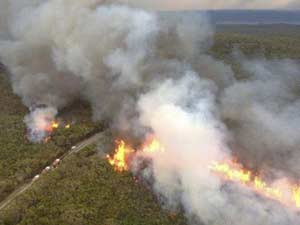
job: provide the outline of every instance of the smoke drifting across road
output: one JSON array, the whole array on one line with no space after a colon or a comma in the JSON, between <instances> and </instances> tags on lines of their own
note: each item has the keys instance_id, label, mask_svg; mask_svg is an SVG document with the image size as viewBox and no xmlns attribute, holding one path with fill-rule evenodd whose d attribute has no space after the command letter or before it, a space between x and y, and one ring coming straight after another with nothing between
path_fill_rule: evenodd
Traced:
<instances>
[{"instance_id":1,"label":"smoke drifting across road","mask_svg":"<svg viewBox=\"0 0 300 225\"><path fill-rule=\"evenodd\" d=\"M213 31L205 14L192 13L162 13L150 12L120 4L97 0L7 1L0 1L1 18L0 49L1 61L8 67L14 92L22 98L24 104L31 109L31 114L25 118L25 122L35 131L36 117L50 112L53 117L62 108L80 98L89 101L92 107L94 120L106 119L111 121L111 126L121 135L140 138L150 133L157 137L167 150L159 158L153 157L151 170L145 172L145 177L151 173L154 178L154 189L164 199L163 203L169 208L183 207L186 214L192 224L211 224L252 225L254 220L257 225L299 225L300 218L294 210L260 197L248 190L237 185L222 182L219 178L211 175L207 165L213 160L221 160L225 157L237 156L245 165L254 170L264 171L270 182L283 182L288 178L300 180L299 167L300 154L298 150L300 119L299 85L300 67L296 62L290 60L280 61L268 61L264 59L251 60L238 56L237 61L241 66L244 80L237 80L230 66L214 58L206 53L212 43ZM37 136L36 141L42 140L41 136ZM49 106L40 109L39 105Z\"/></svg>"}]
</instances>

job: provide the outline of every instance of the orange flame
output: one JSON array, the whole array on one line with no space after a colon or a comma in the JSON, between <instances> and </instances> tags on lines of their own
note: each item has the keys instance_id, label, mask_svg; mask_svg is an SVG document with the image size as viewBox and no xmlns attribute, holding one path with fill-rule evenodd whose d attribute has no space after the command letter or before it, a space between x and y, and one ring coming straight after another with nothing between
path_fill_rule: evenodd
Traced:
<instances>
[{"instance_id":1,"label":"orange flame","mask_svg":"<svg viewBox=\"0 0 300 225\"><path fill-rule=\"evenodd\" d=\"M120 140L122 141L116 141L117 145L117 146L112 157L109 155L107 155L108 162L113 166L116 171L121 172L125 171L129 169L128 162L130 155L134 154L136 151L128 145L124 142L126 141ZM152 137L148 137L144 144L143 145L140 151L148 154L152 154L158 152L163 152L164 150L163 146L161 145L159 141Z\"/></svg>"},{"instance_id":2,"label":"orange flame","mask_svg":"<svg viewBox=\"0 0 300 225\"><path fill-rule=\"evenodd\" d=\"M50 141L51 137L50 138L52 131L53 133L55 129L56 130L61 127L61 124L60 123L56 121L51 121L53 122L50 122L47 126L42 129L46 132L47 132L48 136L46 138L45 136L44 143L48 143ZM65 129L69 129L72 127L70 126L72 125L68 124L64 126Z\"/></svg>"},{"instance_id":3,"label":"orange flame","mask_svg":"<svg viewBox=\"0 0 300 225\"><path fill-rule=\"evenodd\" d=\"M52 128L54 129L58 129L59 127L59 123L55 121L53 121L51 125Z\"/></svg>"},{"instance_id":4,"label":"orange flame","mask_svg":"<svg viewBox=\"0 0 300 225\"><path fill-rule=\"evenodd\" d=\"M266 196L271 197L269 198L279 199L282 197L282 193L278 188L274 188L272 187L267 185L267 183L262 180L263 179L258 176L253 176L252 172L243 168L240 164L231 162L225 163L227 162L217 163L219 162L215 162L209 167L212 172L216 172L217 174L221 175L224 179L238 182L239 183L243 184L253 189L258 192L262 193Z\"/></svg>"},{"instance_id":5,"label":"orange flame","mask_svg":"<svg viewBox=\"0 0 300 225\"><path fill-rule=\"evenodd\" d=\"M130 155L134 153L134 150L129 146L122 140L116 142L118 145L115 151L115 153L113 157L112 157L109 155L107 155L108 162L113 166L116 171L122 172L128 170L128 165L127 160Z\"/></svg>"},{"instance_id":6,"label":"orange flame","mask_svg":"<svg viewBox=\"0 0 300 225\"><path fill-rule=\"evenodd\" d=\"M60 128L59 127L59 123L55 121L51 121L53 122L50 122L47 126L42 129L45 130L45 131L50 133L54 131L53 130Z\"/></svg>"},{"instance_id":7,"label":"orange flame","mask_svg":"<svg viewBox=\"0 0 300 225\"><path fill-rule=\"evenodd\" d=\"M274 185L270 185L259 176L250 171L246 169L240 164L235 160L229 160L221 162L212 162L209 167L209 170L215 175L220 177L224 180L232 181L244 186L248 188L262 196L275 200L285 205L294 205L298 208L300 208L300 186L295 185L290 182L285 184L284 188ZM120 172L127 171L129 168L128 164L130 157L137 152L122 140L117 142L117 146L113 157L107 155L108 162L113 166L116 171ZM158 140L153 137L148 137L138 152L149 154L155 154L165 152L165 149Z\"/></svg>"},{"instance_id":8,"label":"orange flame","mask_svg":"<svg viewBox=\"0 0 300 225\"><path fill-rule=\"evenodd\" d=\"M293 197L297 208L300 208L300 186L298 187L294 187L293 192Z\"/></svg>"},{"instance_id":9,"label":"orange flame","mask_svg":"<svg viewBox=\"0 0 300 225\"><path fill-rule=\"evenodd\" d=\"M149 136L146 140L141 149L142 152L147 153L151 153L164 152L165 150L164 148L159 141L152 136Z\"/></svg>"},{"instance_id":10,"label":"orange flame","mask_svg":"<svg viewBox=\"0 0 300 225\"><path fill-rule=\"evenodd\" d=\"M49 132L49 133L54 131L55 130L56 130L62 126L59 122L55 121L53 121L46 127L46 131ZM66 129L70 129L71 128L71 124L67 124L63 127Z\"/></svg>"},{"instance_id":11,"label":"orange flame","mask_svg":"<svg viewBox=\"0 0 300 225\"><path fill-rule=\"evenodd\" d=\"M213 172L221 176L223 179L233 181L246 186L257 193L265 197L270 198L279 202L283 204L288 205L294 204L298 208L300 208L300 186L298 187L290 183L286 184L286 188L282 191L280 187L273 186L268 184L260 177L255 175L249 170L243 168L240 164L232 162L213 162L209 168ZM287 198L283 196L289 196Z\"/></svg>"},{"instance_id":12,"label":"orange flame","mask_svg":"<svg viewBox=\"0 0 300 225\"><path fill-rule=\"evenodd\" d=\"M233 170L229 164L225 163L223 163L213 162L209 167L211 170L219 173L223 174L225 178L227 178L231 180L235 180L240 181L243 183L245 183L249 182L251 178L251 174L250 171L247 171L242 168L241 167L241 166L235 163L232 163L234 168Z\"/></svg>"}]
</instances>

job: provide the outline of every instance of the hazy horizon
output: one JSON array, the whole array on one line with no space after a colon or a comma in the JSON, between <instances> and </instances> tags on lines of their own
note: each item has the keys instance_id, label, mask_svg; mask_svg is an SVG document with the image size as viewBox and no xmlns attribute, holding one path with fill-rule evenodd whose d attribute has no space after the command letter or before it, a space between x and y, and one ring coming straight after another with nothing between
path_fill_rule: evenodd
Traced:
<instances>
[{"instance_id":1,"label":"hazy horizon","mask_svg":"<svg viewBox=\"0 0 300 225\"><path fill-rule=\"evenodd\" d=\"M198 0L187 0L183 1L173 0L121 0L119 1L139 7L154 9L163 10L201 10L234 9L263 9L261 10L272 9L279 10L292 9L290 10L296 9L300 10L300 4L299 0L254 0L250 1L246 0L227 0L229 1L217 0L213 1L205 0L200 1Z\"/></svg>"},{"instance_id":2,"label":"hazy horizon","mask_svg":"<svg viewBox=\"0 0 300 225\"><path fill-rule=\"evenodd\" d=\"M300 25L300 10L291 10L293 9L285 10L270 10L260 9L256 10L250 9L219 9L217 10L184 10L186 11L181 10L176 12L189 13L197 13L197 12L201 13L203 12L209 15L212 23L217 24L283 24ZM166 13L172 13L177 11L163 11Z\"/></svg>"},{"instance_id":3,"label":"hazy horizon","mask_svg":"<svg viewBox=\"0 0 300 225\"><path fill-rule=\"evenodd\" d=\"M295 24L300 25L300 10L265 10L259 9L261 10L211 10L207 12L210 16L213 23L220 24Z\"/></svg>"}]
</instances>

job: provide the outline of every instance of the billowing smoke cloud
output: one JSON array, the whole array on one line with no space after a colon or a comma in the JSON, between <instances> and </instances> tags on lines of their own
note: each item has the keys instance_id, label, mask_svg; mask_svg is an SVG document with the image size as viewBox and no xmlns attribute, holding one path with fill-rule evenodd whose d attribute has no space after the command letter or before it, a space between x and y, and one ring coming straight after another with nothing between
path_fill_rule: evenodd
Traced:
<instances>
[{"instance_id":1,"label":"billowing smoke cloud","mask_svg":"<svg viewBox=\"0 0 300 225\"><path fill-rule=\"evenodd\" d=\"M215 59L206 53L212 42L213 30L204 14L182 13L175 14L148 12L111 1L65 0L55 0L49 1L2 1L0 10L6 12L1 29L0 53L1 61L9 68L11 81L14 91L32 111L25 119L31 131L31 140L39 142L46 134L35 135L41 121L54 119L57 111L78 99L83 99L90 102L95 120L109 119L112 127L122 135L141 138L148 133L153 133L165 147L166 151L157 157L153 157L151 171L145 171L145 177L151 173L154 178L154 188L169 208L183 207L192 224L211 224L252 225L254 220L257 225L297 225L300 219L293 211L286 207L260 197L243 187L224 182L210 173L208 166L212 161L235 155L249 168L258 170L263 169L270 174L270 181L278 182L282 180L282 176L298 179L299 175L298 126L300 119L297 100L300 92L299 77L300 69L296 62L288 61L249 60L239 56L244 79L239 81L229 66Z\"/></svg>"},{"instance_id":2,"label":"billowing smoke cloud","mask_svg":"<svg viewBox=\"0 0 300 225\"><path fill-rule=\"evenodd\" d=\"M234 84L226 89L221 99L222 105L222 115L225 119L230 121L230 127L236 138L238 146L236 152L245 163L249 163L249 167L255 169L264 165L276 166L279 169L284 169L294 176L299 177L300 173L298 168L300 157L298 148L299 144L300 114L299 88L300 80L300 65L294 61L289 60L277 61L279 60L269 61L262 59L256 59L254 60L242 60L241 67L245 74L248 74L248 79Z\"/></svg>"},{"instance_id":3,"label":"billowing smoke cloud","mask_svg":"<svg viewBox=\"0 0 300 225\"><path fill-rule=\"evenodd\" d=\"M155 190L163 196L163 202L167 207L175 210L183 205L191 224L208 224L252 225L255 217L255 224L262 225L269 225L276 224L281 225L290 224L297 225L300 221L300 217L291 210L271 201L267 201L248 190L232 184L223 182L211 174L208 168L211 162L220 160L230 154L228 146L232 146L232 154L236 156L246 165L254 171L265 172L271 183L285 191L292 191L287 189L287 178L291 177L299 179L298 166L299 152L297 148L298 144L298 123L297 92L299 88L299 67L291 60L283 61L250 60L242 59L242 63L245 74L249 76L248 80L234 82L219 93L213 81L199 78L194 72L187 71L183 78L176 81L168 80L151 91L141 97L138 105L141 113L141 123L151 128L166 150L158 154L150 155L146 152L139 153L145 158L151 158L153 165L142 172L145 177L155 179L154 186ZM221 105L217 103L220 99Z\"/></svg>"},{"instance_id":4,"label":"billowing smoke cloud","mask_svg":"<svg viewBox=\"0 0 300 225\"><path fill-rule=\"evenodd\" d=\"M24 122L26 123L28 130L28 139L34 143L38 143L44 140L49 134L52 130L52 121L54 121L55 117L57 114L57 110L54 108L37 108L37 109L33 111L28 115L25 117Z\"/></svg>"}]
</instances>

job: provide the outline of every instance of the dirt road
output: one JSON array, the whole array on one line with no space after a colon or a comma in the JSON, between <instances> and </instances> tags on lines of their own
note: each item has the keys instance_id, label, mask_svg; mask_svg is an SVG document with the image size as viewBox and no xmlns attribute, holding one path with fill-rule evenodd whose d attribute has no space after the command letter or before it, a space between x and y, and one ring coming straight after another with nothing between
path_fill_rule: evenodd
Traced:
<instances>
[{"instance_id":1,"label":"dirt road","mask_svg":"<svg viewBox=\"0 0 300 225\"><path fill-rule=\"evenodd\" d=\"M26 183L18 188L5 199L0 203L0 210L2 210L8 205L15 199L20 195L27 190L37 181L39 177L42 173L42 170L40 173L35 175L36 176L32 178L30 182ZM103 132L101 132L81 142L74 146L65 154L60 158L61 162L63 162L63 160L67 158L71 155L80 151L86 147L97 142L103 135Z\"/></svg>"}]
</instances>

